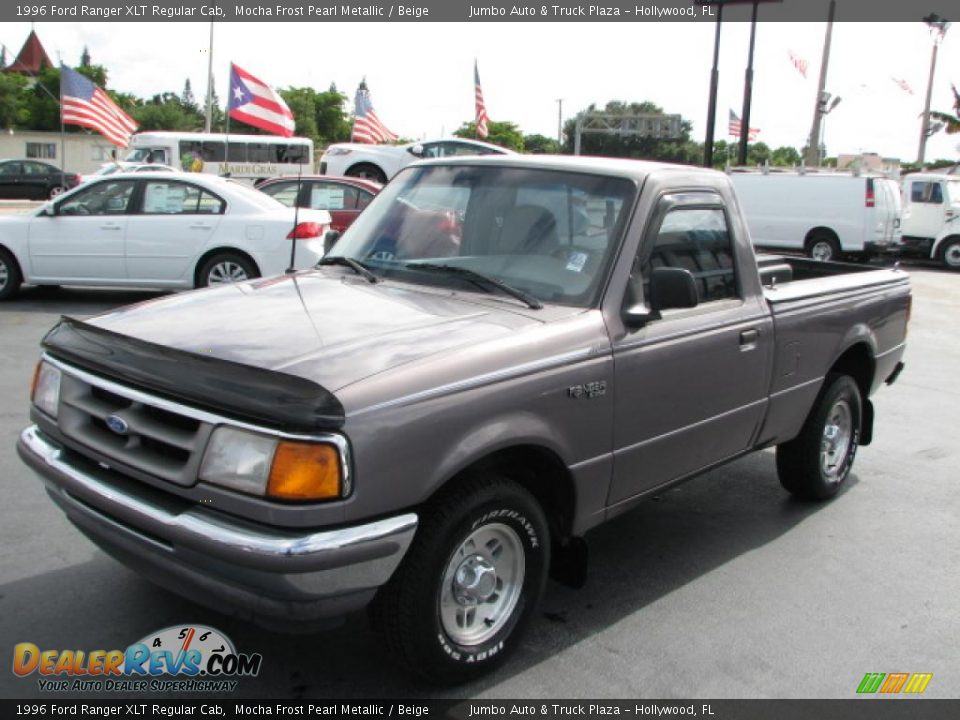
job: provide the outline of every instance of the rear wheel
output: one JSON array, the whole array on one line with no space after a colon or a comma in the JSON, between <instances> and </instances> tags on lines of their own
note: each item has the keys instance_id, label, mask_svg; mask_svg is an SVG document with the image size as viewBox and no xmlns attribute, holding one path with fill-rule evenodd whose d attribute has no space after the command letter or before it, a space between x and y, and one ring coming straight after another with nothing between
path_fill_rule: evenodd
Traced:
<instances>
[{"instance_id":1,"label":"rear wheel","mask_svg":"<svg viewBox=\"0 0 960 720\"><path fill-rule=\"evenodd\" d=\"M253 263L246 258L236 253L218 253L206 260L198 272L196 286L201 287L238 282L253 278L259 277L259 272Z\"/></svg>"},{"instance_id":2,"label":"rear wheel","mask_svg":"<svg viewBox=\"0 0 960 720\"><path fill-rule=\"evenodd\" d=\"M454 684L475 678L497 667L517 645L520 634L533 613L545 584L549 562L550 542L546 519L536 500L525 489L503 477L478 477L424 507L416 537L401 565L371 606L371 618L392 652L403 665L433 681Z\"/></svg>"},{"instance_id":3,"label":"rear wheel","mask_svg":"<svg viewBox=\"0 0 960 720\"><path fill-rule=\"evenodd\" d=\"M806 499L823 500L835 495L850 472L859 442L862 419L862 402L860 388L849 375L829 374L825 386L797 438L777 446L776 462L779 478L784 488L794 495Z\"/></svg>"},{"instance_id":4,"label":"rear wheel","mask_svg":"<svg viewBox=\"0 0 960 720\"><path fill-rule=\"evenodd\" d=\"M64 187L60 185L55 185L50 188L48 194L48 198L51 199L55 198L61 194L65 191Z\"/></svg>"},{"instance_id":5,"label":"rear wheel","mask_svg":"<svg viewBox=\"0 0 960 720\"><path fill-rule=\"evenodd\" d=\"M835 238L825 233L816 233L810 239L807 244L807 255L811 258L818 261L835 261L840 259L841 250L838 243Z\"/></svg>"},{"instance_id":6,"label":"rear wheel","mask_svg":"<svg viewBox=\"0 0 960 720\"><path fill-rule=\"evenodd\" d=\"M385 174L378 166L368 163L363 163L352 167L346 173L347 176L360 178L374 181L384 185L388 181Z\"/></svg>"},{"instance_id":7,"label":"rear wheel","mask_svg":"<svg viewBox=\"0 0 960 720\"><path fill-rule=\"evenodd\" d=\"M938 252L939 258L946 268L956 271L960 271L960 237L955 238L951 238L944 242L941 246Z\"/></svg>"}]
</instances>

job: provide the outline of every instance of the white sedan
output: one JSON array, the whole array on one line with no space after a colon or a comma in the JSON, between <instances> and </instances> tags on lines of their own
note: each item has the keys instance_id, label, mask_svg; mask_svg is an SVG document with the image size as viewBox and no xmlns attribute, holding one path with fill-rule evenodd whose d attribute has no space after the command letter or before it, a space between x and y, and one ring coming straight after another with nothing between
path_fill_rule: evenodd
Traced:
<instances>
[{"instance_id":1,"label":"white sedan","mask_svg":"<svg viewBox=\"0 0 960 720\"><path fill-rule=\"evenodd\" d=\"M459 156L502 154L515 154L511 150L485 142L458 138L447 138L438 140L424 141L402 145L379 145L348 143L335 144L328 147L321 159L320 172L324 174L366 178L383 184L393 177L399 170L420 159Z\"/></svg>"},{"instance_id":2,"label":"white sedan","mask_svg":"<svg viewBox=\"0 0 960 720\"><path fill-rule=\"evenodd\" d=\"M0 216L0 301L15 294L21 283L44 285L76 285L150 288L190 288L282 273L290 265L291 243L296 243L296 268L312 267L323 255L324 236L331 222L328 211L288 208L272 198L235 181L205 175L178 173L123 173L88 182L29 213Z\"/></svg>"}]
</instances>

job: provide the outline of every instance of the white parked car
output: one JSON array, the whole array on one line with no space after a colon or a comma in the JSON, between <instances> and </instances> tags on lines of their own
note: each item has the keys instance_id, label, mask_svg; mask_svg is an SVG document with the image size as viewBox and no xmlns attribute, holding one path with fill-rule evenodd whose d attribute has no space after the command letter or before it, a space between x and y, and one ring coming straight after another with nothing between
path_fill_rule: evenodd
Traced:
<instances>
[{"instance_id":1,"label":"white parked car","mask_svg":"<svg viewBox=\"0 0 960 720\"><path fill-rule=\"evenodd\" d=\"M939 260L949 269L960 270L960 175L929 173L917 173L904 176L902 187L904 205L903 220L903 254Z\"/></svg>"},{"instance_id":2,"label":"white parked car","mask_svg":"<svg viewBox=\"0 0 960 720\"><path fill-rule=\"evenodd\" d=\"M516 154L511 150L485 142L458 138L447 138L438 140L424 141L402 145L376 145L349 143L335 144L328 147L321 159L320 174L366 178L383 184L393 177L399 170L420 159L461 156L501 154Z\"/></svg>"},{"instance_id":3,"label":"white parked car","mask_svg":"<svg viewBox=\"0 0 960 720\"><path fill-rule=\"evenodd\" d=\"M883 177L834 172L758 171L731 171L731 179L748 225L753 244L758 247L803 252L815 260L838 260L844 255L864 259L872 255L898 251L901 243L901 202L897 182Z\"/></svg>"},{"instance_id":4,"label":"white parked car","mask_svg":"<svg viewBox=\"0 0 960 720\"><path fill-rule=\"evenodd\" d=\"M312 267L323 255L324 236L332 222L328 211L289 208L270 197L237 182L212 176L177 173L122 173L85 183L30 213L0 216L0 300L12 296L21 284L170 288L190 288L282 273L289 265L292 241L296 241L296 268Z\"/></svg>"}]
</instances>

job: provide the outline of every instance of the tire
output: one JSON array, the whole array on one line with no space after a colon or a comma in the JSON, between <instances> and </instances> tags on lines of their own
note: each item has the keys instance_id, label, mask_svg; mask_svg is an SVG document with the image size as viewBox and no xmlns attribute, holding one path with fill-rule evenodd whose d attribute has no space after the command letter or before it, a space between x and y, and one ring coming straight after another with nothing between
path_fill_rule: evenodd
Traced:
<instances>
[{"instance_id":1,"label":"tire","mask_svg":"<svg viewBox=\"0 0 960 720\"><path fill-rule=\"evenodd\" d=\"M363 163L352 167L344 174L349 177L354 177L371 180L378 183L383 184L387 183L387 178L385 174L380 168L375 165L367 163Z\"/></svg>"},{"instance_id":2,"label":"tire","mask_svg":"<svg viewBox=\"0 0 960 720\"><path fill-rule=\"evenodd\" d=\"M781 484L787 491L800 498L811 500L823 500L835 496L849 474L856 455L862 424L862 400L860 390L855 381L848 375L830 374L800 433L796 438L777 447L776 464Z\"/></svg>"},{"instance_id":3,"label":"tire","mask_svg":"<svg viewBox=\"0 0 960 720\"><path fill-rule=\"evenodd\" d=\"M211 256L201 265L197 274L196 287L204 287L215 285L237 282L261 276L256 267L249 259L236 253L224 252Z\"/></svg>"},{"instance_id":4,"label":"tire","mask_svg":"<svg viewBox=\"0 0 960 720\"><path fill-rule=\"evenodd\" d=\"M807 243L806 250L807 255L812 259L820 261L838 261L841 256L841 250L836 239L827 233L820 232L814 234Z\"/></svg>"},{"instance_id":5,"label":"tire","mask_svg":"<svg viewBox=\"0 0 960 720\"><path fill-rule=\"evenodd\" d=\"M960 237L955 238L951 238L944 242L938 249L938 258L948 270L960 271Z\"/></svg>"},{"instance_id":6,"label":"tire","mask_svg":"<svg viewBox=\"0 0 960 720\"><path fill-rule=\"evenodd\" d=\"M47 195L48 199L53 199L57 197L65 191L65 188L61 185L53 185L49 190Z\"/></svg>"},{"instance_id":7,"label":"tire","mask_svg":"<svg viewBox=\"0 0 960 720\"><path fill-rule=\"evenodd\" d=\"M387 584L381 588L370 608L371 618L390 651L401 664L433 682L445 684L463 683L487 673L501 664L515 648L543 592L550 563L550 541L546 518L536 499L522 487L502 476L476 477L423 508L417 534L401 565Z\"/></svg>"},{"instance_id":8,"label":"tire","mask_svg":"<svg viewBox=\"0 0 960 720\"><path fill-rule=\"evenodd\" d=\"M15 259L6 249L0 247L0 302L13 296L17 293L22 282L22 275Z\"/></svg>"}]
</instances>

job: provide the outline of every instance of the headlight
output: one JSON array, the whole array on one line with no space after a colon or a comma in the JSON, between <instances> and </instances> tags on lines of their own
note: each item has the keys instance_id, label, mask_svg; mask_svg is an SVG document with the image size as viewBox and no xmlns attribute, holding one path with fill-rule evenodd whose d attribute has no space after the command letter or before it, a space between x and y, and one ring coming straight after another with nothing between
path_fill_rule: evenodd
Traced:
<instances>
[{"instance_id":1,"label":"headlight","mask_svg":"<svg viewBox=\"0 0 960 720\"><path fill-rule=\"evenodd\" d=\"M58 412L59 398L61 379L61 371L46 362L41 361L36 367L31 392L31 400L37 408L53 418L57 418Z\"/></svg>"},{"instance_id":2,"label":"headlight","mask_svg":"<svg viewBox=\"0 0 960 720\"><path fill-rule=\"evenodd\" d=\"M331 444L288 441L228 427L218 427L213 434L201 464L200 478L208 482L249 494L289 500L324 500L342 497L343 477L338 448Z\"/></svg>"},{"instance_id":3,"label":"headlight","mask_svg":"<svg viewBox=\"0 0 960 720\"><path fill-rule=\"evenodd\" d=\"M341 156L349 154L353 151L348 148L329 148L325 154L329 156Z\"/></svg>"}]
</instances>

